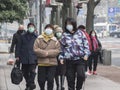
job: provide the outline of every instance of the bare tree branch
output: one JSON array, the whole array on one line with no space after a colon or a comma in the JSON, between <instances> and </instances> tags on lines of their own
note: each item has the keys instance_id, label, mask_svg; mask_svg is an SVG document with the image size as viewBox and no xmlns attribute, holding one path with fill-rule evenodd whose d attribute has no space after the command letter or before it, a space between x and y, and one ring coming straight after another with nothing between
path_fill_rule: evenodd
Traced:
<instances>
[{"instance_id":1,"label":"bare tree branch","mask_svg":"<svg viewBox=\"0 0 120 90\"><path fill-rule=\"evenodd\" d=\"M96 0L94 3L95 7L99 4L101 0Z\"/></svg>"}]
</instances>

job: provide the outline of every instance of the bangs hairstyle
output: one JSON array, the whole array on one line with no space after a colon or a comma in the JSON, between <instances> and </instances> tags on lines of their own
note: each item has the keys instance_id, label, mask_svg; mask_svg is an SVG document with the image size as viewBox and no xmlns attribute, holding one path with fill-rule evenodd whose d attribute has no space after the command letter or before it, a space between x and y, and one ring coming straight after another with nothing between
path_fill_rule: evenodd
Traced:
<instances>
[{"instance_id":1,"label":"bangs hairstyle","mask_svg":"<svg viewBox=\"0 0 120 90\"><path fill-rule=\"evenodd\" d=\"M45 26L45 30L47 28L52 28L50 29L54 30L54 28L52 24L48 24Z\"/></svg>"},{"instance_id":2,"label":"bangs hairstyle","mask_svg":"<svg viewBox=\"0 0 120 90\"><path fill-rule=\"evenodd\" d=\"M78 29L86 29L84 25L80 25L79 24Z\"/></svg>"},{"instance_id":3,"label":"bangs hairstyle","mask_svg":"<svg viewBox=\"0 0 120 90\"><path fill-rule=\"evenodd\" d=\"M35 29L35 25L33 23L29 23L27 26L28 29L30 25L34 26Z\"/></svg>"},{"instance_id":4,"label":"bangs hairstyle","mask_svg":"<svg viewBox=\"0 0 120 90\"><path fill-rule=\"evenodd\" d=\"M94 32L95 34L96 39L97 37L97 35L95 31L96 30L91 30L89 36L90 34L90 38L92 36L92 32Z\"/></svg>"},{"instance_id":5,"label":"bangs hairstyle","mask_svg":"<svg viewBox=\"0 0 120 90\"><path fill-rule=\"evenodd\" d=\"M77 29L77 24L75 19L71 18L67 18L65 22L65 32L68 32L67 27L66 29L67 23L71 23L69 24L73 25L73 31L76 31Z\"/></svg>"}]
</instances>

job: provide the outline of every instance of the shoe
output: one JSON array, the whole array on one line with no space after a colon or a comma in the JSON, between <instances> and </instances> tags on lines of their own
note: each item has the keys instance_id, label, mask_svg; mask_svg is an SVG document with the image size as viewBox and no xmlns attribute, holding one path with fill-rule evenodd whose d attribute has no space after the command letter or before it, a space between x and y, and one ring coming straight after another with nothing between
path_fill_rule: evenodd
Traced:
<instances>
[{"instance_id":1,"label":"shoe","mask_svg":"<svg viewBox=\"0 0 120 90\"><path fill-rule=\"evenodd\" d=\"M61 90L65 90L65 88L63 87L61 87Z\"/></svg>"},{"instance_id":2,"label":"shoe","mask_svg":"<svg viewBox=\"0 0 120 90\"><path fill-rule=\"evenodd\" d=\"M32 90L36 88L36 85L35 84L31 84L30 86L30 90Z\"/></svg>"},{"instance_id":3,"label":"shoe","mask_svg":"<svg viewBox=\"0 0 120 90\"><path fill-rule=\"evenodd\" d=\"M30 87L26 87L25 90L30 90Z\"/></svg>"},{"instance_id":4,"label":"shoe","mask_svg":"<svg viewBox=\"0 0 120 90\"><path fill-rule=\"evenodd\" d=\"M90 71L86 72L86 75L92 75L92 73L93 72Z\"/></svg>"},{"instance_id":5,"label":"shoe","mask_svg":"<svg viewBox=\"0 0 120 90\"><path fill-rule=\"evenodd\" d=\"M85 73L86 79L88 75L92 75L88 72L85 72Z\"/></svg>"},{"instance_id":6,"label":"shoe","mask_svg":"<svg viewBox=\"0 0 120 90\"><path fill-rule=\"evenodd\" d=\"M95 71L93 71L93 75L97 75L97 72Z\"/></svg>"}]
</instances>

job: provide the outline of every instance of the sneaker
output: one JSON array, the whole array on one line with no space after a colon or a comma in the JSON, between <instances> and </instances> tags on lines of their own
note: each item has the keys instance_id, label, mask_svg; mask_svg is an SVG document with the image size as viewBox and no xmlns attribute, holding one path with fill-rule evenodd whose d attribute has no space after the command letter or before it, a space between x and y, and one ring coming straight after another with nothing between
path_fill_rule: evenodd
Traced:
<instances>
[{"instance_id":1,"label":"sneaker","mask_svg":"<svg viewBox=\"0 0 120 90\"><path fill-rule=\"evenodd\" d=\"M93 75L97 75L97 72L95 71L93 71Z\"/></svg>"},{"instance_id":2,"label":"sneaker","mask_svg":"<svg viewBox=\"0 0 120 90\"><path fill-rule=\"evenodd\" d=\"M90 71L86 72L86 75L92 75L92 73L93 72Z\"/></svg>"},{"instance_id":3,"label":"sneaker","mask_svg":"<svg viewBox=\"0 0 120 90\"><path fill-rule=\"evenodd\" d=\"M30 90L32 90L36 88L36 85L35 84L31 84L30 86Z\"/></svg>"},{"instance_id":4,"label":"sneaker","mask_svg":"<svg viewBox=\"0 0 120 90\"><path fill-rule=\"evenodd\" d=\"M86 77L88 75L92 75L88 72L85 72Z\"/></svg>"}]
</instances>

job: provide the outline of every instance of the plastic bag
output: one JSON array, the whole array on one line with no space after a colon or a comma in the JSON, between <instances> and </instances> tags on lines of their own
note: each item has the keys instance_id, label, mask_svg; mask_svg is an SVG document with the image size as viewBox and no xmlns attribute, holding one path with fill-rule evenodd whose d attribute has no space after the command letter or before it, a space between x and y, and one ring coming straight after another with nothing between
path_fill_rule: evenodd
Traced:
<instances>
[{"instance_id":1,"label":"plastic bag","mask_svg":"<svg viewBox=\"0 0 120 90\"><path fill-rule=\"evenodd\" d=\"M15 63L15 59L13 54L10 54L9 58L7 62L7 65L13 65Z\"/></svg>"}]
</instances>

